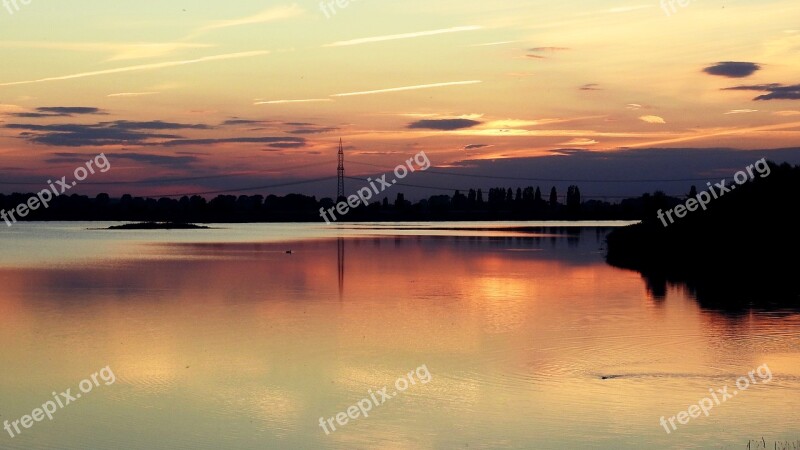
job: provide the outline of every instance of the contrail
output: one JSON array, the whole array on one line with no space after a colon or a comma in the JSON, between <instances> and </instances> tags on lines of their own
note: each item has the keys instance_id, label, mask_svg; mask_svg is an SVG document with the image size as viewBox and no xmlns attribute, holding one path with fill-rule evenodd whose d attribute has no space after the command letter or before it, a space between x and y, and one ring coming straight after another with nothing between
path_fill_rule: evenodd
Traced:
<instances>
[{"instance_id":1,"label":"contrail","mask_svg":"<svg viewBox=\"0 0 800 450\"><path fill-rule=\"evenodd\" d=\"M345 93L330 95L333 97L343 97L365 95L394 92L406 91L450 86L475 84L482 83L482 80L471 80L469 81L463 81L440 83L410 86L376 90L356 92Z\"/></svg>"},{"instance_id":2,"label":"contrail","mask_svg":"<svg viewBox=\"0 0 800 450\"><path fill-rule=\"evenodd\" d=\"M269 54L269 51L251 51L247 52L242 52L210 56L187 60L174 61L158 63L139 65L96 71L32 80L0 83L0 86L9 86L30 84L74 79L113 74L137 71L150 70L178 66L205 62L259 56Z\"/></svg>"},{"instance_id":3,"label":"contrail","mask_svg":"<svg viewBox=\"0 0 800 450\"><path fill-rule=\"evenodd\" d=\"M203 32L217 29L264 23L301 16L305 11L296 5L288 6L276 7L264 10L252 16L236 19L224 20L212 23L201 28L197 31Z\"/></svg>"},{"instance_id":4,"label":"contrail","mask_svg":"<svg viewBox=\"0 0 800 450\"><path fill-rule=\"evenodd\" d=\"M296 100L283 100L261 101L255 102L254 105L277 104L303 103L320 102L330 102L334 100L328 99L298 99Z\"/></svg>"},{"instance_id":5,"label":"contrail","mask_svg":"<svg viewBox=\"0 0 800 450\"><path fill-rule=\"evenodd\" d=\"M478 30L484 28L480 26L461 26L463 27L458 27L428 31L381 36L357 39L345 41L340 41L324 45L325 47L350 46L355 45L393 40L405 39L457 32Z\"/></svg>"}]
</instances>

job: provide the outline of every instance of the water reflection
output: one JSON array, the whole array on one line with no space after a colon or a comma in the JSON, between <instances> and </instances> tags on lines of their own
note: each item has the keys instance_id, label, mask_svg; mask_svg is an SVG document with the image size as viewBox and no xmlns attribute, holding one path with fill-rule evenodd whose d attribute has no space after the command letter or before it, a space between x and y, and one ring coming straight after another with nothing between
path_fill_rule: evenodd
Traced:
<instances>
[{"instance_id":1,"label":"water reflection","mask_svg":"<svg viewBox=\"0 0 800 450\"><path fill-rule=\"evenodd\" d=\"M760 273L753 271L738 271L729 267L723 267L721 273L715 269L708 273L695 276L672 275L659 271L649 271L642 274L648 293L657 301L666 300L669 288L679 288L685 291L687 295L696 299L701 308L728 315L748 315L752 310L791 313L800 312L800 286L795 276L784 273Z\"/></svg>"},{"instance_id":2,"label":"water reflection","mask_svg":"<svg viewBox=\"0 0 800 450\"><path fill-rule=\"evenodd\" d=\"M343 297L344 290L345 264L345 240L342 236L337 239L338 267L338 271L339 289L340 301Z\"/></svg>"},{"instance_id":3,"label":"water reflection","mask_svg":"<svg viewBox=\"0 0 800 450\"><path fill-rule=\"evenodd\" d=\"M614 268L603 263L603 230L550 228L529 236L522 232L423 232L376 236L361 230L355 235L278 242L144 241L124 257L109 257L100 252L80 264L0 269L0 341L15 344L0 347L0 413L4 418L24 415L52 390L69 387L94 368L110 365L119 378L114 386L28 436L0 442L30 448L467 448L709 448L715 445L738 445L757 435L781 436L799 432L794 420L800 389L800 317L755 311L736 318L701 308L686 289L667 284L661 297L648 294L639 274ZM688 403L766 361L776 376L769 389L753 390L708 419L682 431L680 441L665 435L657 418L686 408ZM317 426L320 416L330 416L423 363L430 368L433 381L328 437Z\"/></svg>"}]
</instances>

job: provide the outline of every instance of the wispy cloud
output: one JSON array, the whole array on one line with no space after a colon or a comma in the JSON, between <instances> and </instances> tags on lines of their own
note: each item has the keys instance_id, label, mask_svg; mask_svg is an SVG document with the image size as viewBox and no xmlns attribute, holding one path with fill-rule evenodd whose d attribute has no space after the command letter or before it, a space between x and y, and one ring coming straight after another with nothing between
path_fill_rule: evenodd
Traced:
<instances>
[{"instance_id":1,"label":"wispy cloud","mask_svg":"<svg viewBox=\"0 0 800 450\"><path fill-rule=\"evenodd\" d=\"M719 137L735 135L744 135L750 133L783 130L796 128L800 127L800 122L789 122L791 123L778 124L745 128L731 128L718 131L717 130L709 132L703 131L688 135L671 138L638 142L634 143L626 144L626 147L637 148L654 146L659 145L673 145L673 144Z\"/></svg>"},{"instance_id":2,"label":"wispy cloud","mask_svg":"<svg viewBox=\"0 0 800 450\"><path fill-rule=\"evenodd\" d=\"M460 26L462 27L457 27L442 29L418 32L390 35L378 36L344 41L340 41L324 45L324 47L331 47L348 46L387 41L415 38L443 34L479 30L484 27L478 26Z\"/></svg>"},{"instance_id":3,"label":"wispy cloud","mask_svg":"<svg viewBox=\"0 0 800 450\"><path fill-rule=\"evenodd\" d=\"M221 125L224 126L229 126L250 125L260 125L267 124L267 121L258 120L244 119L236 117L224 121Z\"/></svg>"},{"instance_id":4,"label":"wispy cloud","mask_svg":"<svg viewBox=\"0 0 800 450\"><path fill-rule=\"evenodd\" d=\"M16 117L23 118L39 118L62 117L71 117L75 115L106 115L106 112L96 107L70 107L59 106L55 107L42 107L36 108L35 112L20 112L12 114Z\"/></svg>"},{"instance_id":5,"label":"wispy cloud","mask_svg":"<svg viewBox=\"0 0 800 450\"><path fill-rule=\"evenodd\" d=\"M396 115L401 117L405 117L421 119L429 118L448 119L464 119L477 120L482 118L485 114L473 113L466 114L438 113L393 113L390 115Z\"/></svg>"},{"instance_id":6,"label":"wispy cloud","mask_svg":"<svg viewBox=\"0 0 800 450\"><path fill-rule=\"evenodd\" d=\"M24 111L25 109L20 106L11 104L4 104L0 103L0 115L12 113L18 113Z\"/></svg>"},{"instance_id":7,"label":"wispy cloud","mask_svg":"<svg viewBox=\"0 0 800 450\"><path fill-rule=\"evenodd\" d=\"M71 42L7 41L0 43L1 48L27 48L31 49L112 54L106 61L116 61L151 58L162 57L178 51L214 47L210 44L179 42L124 42L118 43L96 42Z\"/></svg>"},{"instance_id":8,"label":"wispy cloud","mask_svg":"<svg viewBox=\"0 0 800 450\"><path fill-rule=\"evenodd\" d=\"M253 15L241 18L217 21L197 29L197 34L219 29L264 23L293 18L301 15L305 12L302 8L296 5L289 6L280 6L267 9Z\"/></svg>"},{"instance_id":9,"label":"wispy cloud","mask_svg":"<svg viewBox=\"0 0 800 450\"><path fill-rule=\"evenodd\" d=\"M254 105L259 105L280 104L306 103L323 102L330 102L334 101L330 99L326 99L307 99L281 100L259 101L255 102Z\"/></svg>"},{"instance_id":10,"label":"wispy cloud","mask_svg":"<svg viewBox=\"0 0 800 450\"><path fill-rule=\"evenodd\" d=\"M432 118L439 117L439 114L433 113L401 113L396 115L403 117L418 118Z\"/></svg>"},{"instance_id":11,"label":"wispy cloud","mask_svg":"<svg viewBox=\"0 0 800 450\"><path fill-rule=\"evenodd\" d=\"M528 58L539 59L547 59L548 57L541 54L542 53L552 53L566 51L570 50L570 48L565 47L547 46L542 47L536 47L527 49L528 54L524 55Z\"/></svg>"},{"instance_id":12,"label":"wispy cloud","mask_svg":"<svg viewBox=\"0 0 800 450\"><path fill-rule=\"evenodd\" d=\"M178 42L76 42L19 41L12 41L0 42L0 47L7 48L27 48L65 51L107 53L112 54L105 61L123 61L164 57L180 51L215 47L211 44L186 42L200 35L214 30L249 25L271 22L296 17L304 14L304 9L295 5L270 8L249 16L233 19L212 22L198 28Z\"/></svg>"},{"instance_id":13,"label":"wispy cloud","mask_svg":"<svg viewBox=\"0 0 800 450\"><path fill-rule=\"evenodd\" d=\"M629 6L619 7L612 8L608 10L608 13L622 13L634 11L644 9L650 8L653 6L651 5L637 5L633 6Z\"/></svg>"},{"instance_id":14,"label":"wispy cloud","mask_svg":"<svg viewBox=\"0 0 800 450\"><path fill-rule=\"evenodd\" d=\"M537 53L542 52L550 52L565 51L570 50L570 48L564 47L549 46L547 47L536 47L528 49L529 52L533 52Z\"/></svg>"},{"instance_id":15,"label":"wispy cloud","mask_svg":"<svg viewBox=\"0 0 800 450\"><path fill-rule=\"evenodd\" d=\"M177 139L181 136L163 133L163 131L192 130L204 130L210 128L204 124L189 124L159 121L135 122L120 120L111 122L102 122L94 124L51 124L47 125L29 124L8 124L5 128L22 131L20 137L31 142L48 146L67 147L131 145L143 145L154 139Z\"/></svg>"},{"instance_id":16,"label":"wispy cloud","mask_svg":"<svg viewBox=\"0 0 800 450\"><path fill-rule=\"evenodd\" d=\"M311 124L302 124L296 129L287 131L287 133L297 135L308 135L323 134L328 133L339 130L341 128L335 127L316 126Z\"/></svg>"},{"instance_id":17,"label":"wispy cloud","mask_svg":"<svg viewBox=\"0 0 800 450\"><path fill-rule=\"evenodd\" d=\"M494 145L486 144L468 144L463 147L463 150L467 151L474 150L478 150L483 148L487 148L494 147Z\"/></svg>"},{"instance_id":18,"label":"wispy cloud","mask_svg":"<svg viewBox=\"0 0 800 450\"><path fill-rule=\"evenodd\" d=\"M481 128L502 130L505 129L515 129L527 127L565 123L582 120L600 118L605 116L581 116L583 117L563 118L526 119L512 119L496 120L485 123Z\"/></svg>"},{"instance_id":19,"label":"wispy cloud","mask_svg":"<svg viewBox=\"0 0 800 450\"><path fill-rule=\"evenodd\" d=\"M297 137L236 137L234 138L217 138L195 139L179 139L171 140L157 144L161 146L168 147L198 145L239 144L264 144L268 147L279 149L298 148L306 146L306 139Z\"/></svg>"},{"instance_id":20,"label":"wispy cloud","mask_svg":"<svg viewBox=\"0 0 800 450\"><path fill-rule=\"evenodd\" d=\"M503 45L515 43L517 43L520 41L500 41L496 42L492 42L479 44L475 44L468 46L471 47L475 47L494 46Z\"/></svg>"},{"instance_id":21,"label":"wispy cloud","mask_svg":"<svg viewBox=\"0 0 800 450\"><path fill-rule=\"evenodd\" d=\"M424 119L411 123L406 127L410 129L421 129L444 130L455 130L474 127L475 126L481 124L481 122L467 119Z\"/></svg>"},{"instance_id":22,"label":"wispy cloud","mask_svg":"<svg viewBox=\"0 0 800 450\"><path fill-rule=\"evenodd\" d=\"M639 117L640 120L651 124L666 124L666 122L662 117L653 115L647 115Z\"/></svg>"},{"instance_id":23,"label":"wispy cloud","mask_svg":"<svg viewBox=\"0 0 800 450\"><path fill-rule=\"evenodd\" d=\"M733 109L723 114L727 115L742 114L758 112L758 110L750 109Z\"/></svg>"},{"instance_id":24,"label":"wispy cloud","mask_svg":"<svg viewBox=\"0 0 800 450\"><path fill-rule=\"evenodd\" d=\"M119 61L155 58L166 56L179 51L194 49L214 47L212 45L204 44L199 44L180 42L181 43L170 42L168 43L143 43L124 46L108 59L108 61Z\"/></svg>"},{"instance_id":25,"label":"wispy cloud","mask_svg":"<svg viewBox=\"0 0 800 450\"><path fill-rule=\"evenodd\" d=\"M332 95L332 97L342 97L367 95L396 92L416 90L452 86L477 84L483 82L480 80L471 80L467 81L461 81L440 83L420 85L400 87L376 90L355 92L336 94Z\"/></svg>"},{"instance_id":26,"label":"wispy cloud","mask_svg":"<svg viewBox=\"0 0 800 450\"><path fill-rule=\"evenodd\" d=\"M120 93L110 94L106 96L108 97L131 97L146 96L158 94L160 92L125 92L124 93Z\"/></svg>"},{"instance_id":27,"label":"wispy cloud","mask_svg":"<svg viewBox=\"0 0 800 450\"><path fill-rule=\"evenodd\" d=\"M13 82L0 83L0 86L13 86L74 79L138 71L151 70L206 62L262 56L271 53L268 51L249 51L247 52L241 52L209 56L193 59L147 64L95 71L60 76Z\"/></svg>"},{"instance_id":28,"label":"wispy cloud","mask_svg":"<svg viewBox=\"0 0 800 450\"><path fill-rule=\"evenodd\" d=\"M593 139L583 138L574 138L572 140L560 143L555 145L564 146L586 146L595 145L599 143L599 141Z\"/></svg>"},{"instance_id":29,"label":"wispy cloud","mask_svg":"<svg viewBox=\"0 0 800 450\"><path fill-rule=\"evenodd\" d=\"M730 87L722 90L764 91L769 93L755 97L754 100L800 100L800 84L792 85L784 85L776 83L768 84Z\"/></svg>"}]
</instances>

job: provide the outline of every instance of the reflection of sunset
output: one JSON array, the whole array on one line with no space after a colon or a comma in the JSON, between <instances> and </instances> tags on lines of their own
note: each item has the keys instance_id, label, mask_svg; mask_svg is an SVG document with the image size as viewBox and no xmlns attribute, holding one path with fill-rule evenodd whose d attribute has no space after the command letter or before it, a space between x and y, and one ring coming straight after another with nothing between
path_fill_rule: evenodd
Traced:
<instances>
[{"instance_id":1,"label":"reflection of sunset","mask_svg":"<svg viewBox=\"0 0 800 450\"><path fill-rule=\"evenodd\" d=\"M535 285L511 278L482 278L475 281L474 300L483 313L484 328L488 332L511 332L523 323L525 313L528 308L535 307L538 300L535 291Z\"/></svg>"},{"instance_id":2,"label":"reflection of sunset","mask_svg":"<svg viewBox=\"0 0 800 450\"><path fill-rule=\"evenodd\" d=\"M0 293L0 337L36 343L35 365L60 361L64 377L85 377L85 364L64 354L60 343L92 357L98 367L112 365L120 384L134 389L108 394L111 401L147 399L154 395L189 402L199 411L212 410L219 420L247 420L247 430L290 442L299 434L316 437L319 416L334 414L424 363L434 378L430 383L415 386L374 413L374 417L346 427L376 438L391 424L399 447L441 448L415 429L448 429L466 423L479 434L502 429L507 445L577 424L596 433L636 434L662 439L650 422L747 370L769 360L777 378L800 376L800 367L791 352L800 342L787 331L799 326L797 316L775 317L760 315L729 317L704 310L682 289L669 287L666 300L650 299L640 275L606 266L593 252L599 238L593 232L565 238L504 236L367 237L344 239L343 290L339 295L337 240L313 240L290 243L235 243L162 245L137 257L74 269L67 266L1 271L6 288ZM736 400L745 409L765 399L781 403L776 390L761 389ZM0 376L5 384L31 371L24 363ZM343 432L329 438L344 445L362 446L362 439ZM2 358L23 360L30 349L6 347ZM741 409L730 407L717 415L744 421ZM572 258L557 257L569 248ZM663 402L651 401L669 391Z\"/></svg>"},{"instance_id":3,"label":"reflection of sunset","mask_svg":"<svg viewBox=\"0 0 800 450\"><path fill-rule=\"evenodd\" d=\"M139 349L127 347L119 353L116 360L112 362L113 369L125 376L119 380L124 383L129 383L142 389L149 393L157 393L173 389L178 375L181 371L179 353L164 351L168 343L162 341L156 348L151 343L144 349Z\"/></svg>"}]
</instances>

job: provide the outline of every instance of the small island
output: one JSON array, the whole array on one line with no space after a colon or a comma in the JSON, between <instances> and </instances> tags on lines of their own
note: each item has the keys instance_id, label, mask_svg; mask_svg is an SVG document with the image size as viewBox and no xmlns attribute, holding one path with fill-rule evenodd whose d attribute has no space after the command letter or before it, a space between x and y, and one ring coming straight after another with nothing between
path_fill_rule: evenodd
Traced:
<instances>
[{"instance_id":1,"label":"small island","mask_svg":"<svg viewBox=\"0 0 800 450\"><path fill-rule=\"evenodd\" d=\"M205 226L179 222L142 222L138 223L132 223L107 227L108 230L176 230L199 229L210 229L210 227Z\"/></svg>"}]
</instances>

